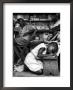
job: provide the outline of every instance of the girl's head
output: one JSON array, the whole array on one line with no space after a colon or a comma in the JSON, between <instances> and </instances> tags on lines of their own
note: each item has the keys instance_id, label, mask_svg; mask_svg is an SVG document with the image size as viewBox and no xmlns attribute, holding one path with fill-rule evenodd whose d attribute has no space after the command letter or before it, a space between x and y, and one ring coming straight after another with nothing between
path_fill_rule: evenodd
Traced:
<instances>
[{"instance_id":1,"label":"girl's head","mask_svg":"<svg viewBox=\"0 0 73 90\"><path fill-rule=\"evenodd\" d=\"M47 53L50 54L56 54L58 51L58 46L56 42L52 42L48 44L47 49Z\"/></svg>"}]
</instances>

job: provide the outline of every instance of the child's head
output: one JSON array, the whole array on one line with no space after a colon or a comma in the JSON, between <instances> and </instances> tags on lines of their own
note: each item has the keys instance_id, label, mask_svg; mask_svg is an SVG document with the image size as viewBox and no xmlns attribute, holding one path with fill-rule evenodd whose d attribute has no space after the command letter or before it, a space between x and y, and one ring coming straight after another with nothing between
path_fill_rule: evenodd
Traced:
<instances>
[{"instance_id":1,"label":"child's head","mask_svg":"<svg viewBox=\"0 0 73 90\"><path fill-rule=\"evenodd\" d=\"M56 42L52 42L48 44L47 49L47 53L50 54L56 54L58 51L58 46Z\"/></svg>"}]
</instances>

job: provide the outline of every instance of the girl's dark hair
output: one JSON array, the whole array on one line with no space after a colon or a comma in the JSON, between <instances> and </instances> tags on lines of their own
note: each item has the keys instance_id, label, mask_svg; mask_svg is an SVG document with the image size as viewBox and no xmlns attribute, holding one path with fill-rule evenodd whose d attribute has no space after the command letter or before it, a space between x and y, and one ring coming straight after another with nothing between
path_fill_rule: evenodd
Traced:
<instances>
[{"instance_id":1,"label":"girl's dark hair","mask_svg":"<svg viewBox=\"0 0 73 90\"><path fill-rule=\"evenodd\" d=\"M56 42L53 42L49 44L47 48L47 53L49 54L53 53L51 54L56 54L58 50L58 46Z\"/></svg>"}]
</instances>

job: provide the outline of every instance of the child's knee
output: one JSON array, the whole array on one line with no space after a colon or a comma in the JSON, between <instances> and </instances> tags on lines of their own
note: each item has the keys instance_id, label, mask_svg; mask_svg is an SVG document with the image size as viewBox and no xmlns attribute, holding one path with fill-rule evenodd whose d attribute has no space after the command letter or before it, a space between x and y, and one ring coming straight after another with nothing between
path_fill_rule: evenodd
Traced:
<instances>
[{"instance_id":1,"label":"child's knee","mask_svg":"<svg viewBox=\"0 0 73 90\"><path fill-rule=\"evenodd\" d=\"M43 70L41 69L39 70L34 73L39 74L37 75L43 74Z\"/></svg>"}]
</instances>

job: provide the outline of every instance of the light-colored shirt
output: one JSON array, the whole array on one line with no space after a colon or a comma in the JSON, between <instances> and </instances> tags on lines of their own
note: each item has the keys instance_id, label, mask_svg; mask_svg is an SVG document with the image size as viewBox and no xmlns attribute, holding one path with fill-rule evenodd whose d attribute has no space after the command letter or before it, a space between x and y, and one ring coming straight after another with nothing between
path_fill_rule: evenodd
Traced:
<instances>
[{"instance_id":1,"label":"light-colored shirt","mask_svg":"<svg viewBox=\"0 0 73 90\"><path fill-rule=\"evenodd\" d=\"M37 56L39 49L43 47L46 48L48 47L43 43L42 43L37 46L32 50L30 51L36 56Z\"/></svg>"},{"instance_id":2,"label":"light-colored shirt","mask_svg":"<svg viewBox=\"0 0 73 90\"><path fill-rule=\"evenodd\" d=\"M40 48L45 47L46 49L46 45L43 43L40 44L33 49L32 49L30 53L28 53L24 61L24 62L29 69L34 72L39 71L37 70L43 69L43 64L40 60L36 60L36 58L35 58L37 55Z\"/></svg>"}]
</instances>

